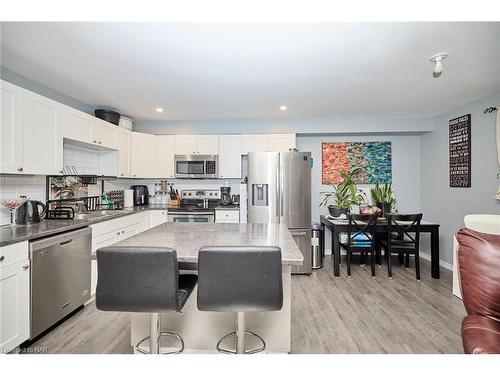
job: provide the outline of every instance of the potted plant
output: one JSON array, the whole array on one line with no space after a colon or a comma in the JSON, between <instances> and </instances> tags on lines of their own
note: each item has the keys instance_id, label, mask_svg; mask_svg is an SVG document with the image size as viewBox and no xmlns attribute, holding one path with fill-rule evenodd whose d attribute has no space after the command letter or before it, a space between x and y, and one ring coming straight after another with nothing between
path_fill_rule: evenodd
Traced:
<instances>
[{"instance_id":1,"label":"potted plant","mask_svg":"<svg viewBox=\"0 0 500 375\"><path fill-rule=\"evenodd\" d=\"M327 206L331 217L337 217L350 212L353 204L358 205L364 200L360 195L356 187L355 178L361 172L361 168L355 168L350 171L340 173L343 180L339 185L332 185L333 191L331 192L321 192L320 194L324 197L319 206L326 206L329 201L333 199L334 203Z\"/></svg>"},{"instance_id":2,"label":"potted plant","mask_svg":"<svg viewBox=\"0 0 500 375\"><path fill-rule=\"evenodd\" d=\"M371 195L373 203L375 203L377 207L381 209L382 213L382 216L386 217L386 214L391 213L393 204L395 204L395 199L393 194L392 185L387 183L383 185L381 185L377 182L374 188L371 189Z\"/></svg>"}]
</instances>

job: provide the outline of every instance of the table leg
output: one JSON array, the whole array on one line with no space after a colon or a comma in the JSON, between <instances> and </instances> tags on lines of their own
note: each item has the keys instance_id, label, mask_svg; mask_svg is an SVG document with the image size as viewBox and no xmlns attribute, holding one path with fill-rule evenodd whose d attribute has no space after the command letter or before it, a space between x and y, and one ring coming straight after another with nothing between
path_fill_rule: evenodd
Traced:
<instances>
[{"instance_id":1,"label":"table leg","mask_svg":"<svg viewBox=\"0 0 500 375\"><path fill-rule=\"evenodd\" d=\"M381 250L380 241L379 243L380 236L377 234L375 234L375 243L374 241L375 251L376 263L377 265L381 265Z\"/></svg>"},{"instance_id":2,"label":"table leg","mask_svg":"<svg viewBox=\"0 0 500 375\"><path fill-rule=\"evenodd\" d=\"M437 226L432 229L431 234L431 274L432 278L439 279L440 277L439 254L439 226L438 228Z\"/></svg>"},{"instance_id":3,"label":"table leg","mask_svg":"<svg viewBox=\"0 0 500 375\"><path fill-rule=\"evenodd\" d=\"M336 229L332 230L332 245L333 264L334 276L339 276L340 274L340 250L339 235L339 231L338 233Z\"/></svg>"}]
</instances>

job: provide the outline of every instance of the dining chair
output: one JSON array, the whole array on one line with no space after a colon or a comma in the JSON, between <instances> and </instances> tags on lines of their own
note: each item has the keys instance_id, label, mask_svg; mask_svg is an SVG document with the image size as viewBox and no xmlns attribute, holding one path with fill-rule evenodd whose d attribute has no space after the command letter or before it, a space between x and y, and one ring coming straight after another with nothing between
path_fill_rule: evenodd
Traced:
<instances>
[{"instance_id":1,"label":"dining chair","mask_svg":"<svg viewBox=\"0 0 500 375\"><path fill-rule=\"evenodd\" d=\"M348 228L347 239L344 244L341 241L340 246L346 251L347 257L347 273L350 278L351 275L351 260L353 252L359 252L361 257L365 254L370 253L371 273L373 278L375 275L375 229L378 217L378 213L369 215L355 214L348 214Z\"/></svg>"},{"instance_id":2,"label":"dining chair","mask_svg":"<svg viewBox=\"0 0 500 375\"><path fill-rule=\"evenodd\" d=\"M387 261L389 279L392 278L392 272L391 255L394 253L405 256L405 268L409 268L409 257L412 253L415 257L416 280L420 280L419 244L421 221L423 214L390 214L386 215L387 223L386 239L382 238L380 241L382 248L384 248Z\"/></svg>"}]
</instances>

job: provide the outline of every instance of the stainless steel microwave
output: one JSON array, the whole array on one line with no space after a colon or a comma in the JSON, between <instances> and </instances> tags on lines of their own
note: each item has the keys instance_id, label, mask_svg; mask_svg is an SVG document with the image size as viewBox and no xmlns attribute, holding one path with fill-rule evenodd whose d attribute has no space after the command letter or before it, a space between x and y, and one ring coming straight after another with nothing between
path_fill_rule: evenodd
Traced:
<instances>
[{"instance_id":1,"label":"stainless steel microwave","mask_svg":"<svg viewBox=\"0 0 500 375\"><path fill-rule=\"evenodd\" d=\"M175 177L178 178L207 179L214 178L218 178L218 155L175 155L174 162L175 160Z\"/></svg>"}]
</instances>

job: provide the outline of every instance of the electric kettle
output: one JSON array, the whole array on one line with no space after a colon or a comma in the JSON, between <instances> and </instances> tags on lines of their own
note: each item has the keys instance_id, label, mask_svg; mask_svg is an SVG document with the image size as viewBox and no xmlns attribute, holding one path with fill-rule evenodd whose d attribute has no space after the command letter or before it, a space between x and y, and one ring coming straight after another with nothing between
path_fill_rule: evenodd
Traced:
<instances>
[{"instance_id":1,"label":"electric kettle","mask_svg":"<svg viewBox=\"0 0 500 375\"><path fill-rule=\"evenodd\" d=\"M15 223L21 225L28 224L39 223L41 218L45 214L46 210L46 206L39 201L31 200L27 200L24 204L17 208L16 213L16 218ZM38 206L42 206L42 213L39 212Z\"/></svg>"}]
</instances>

